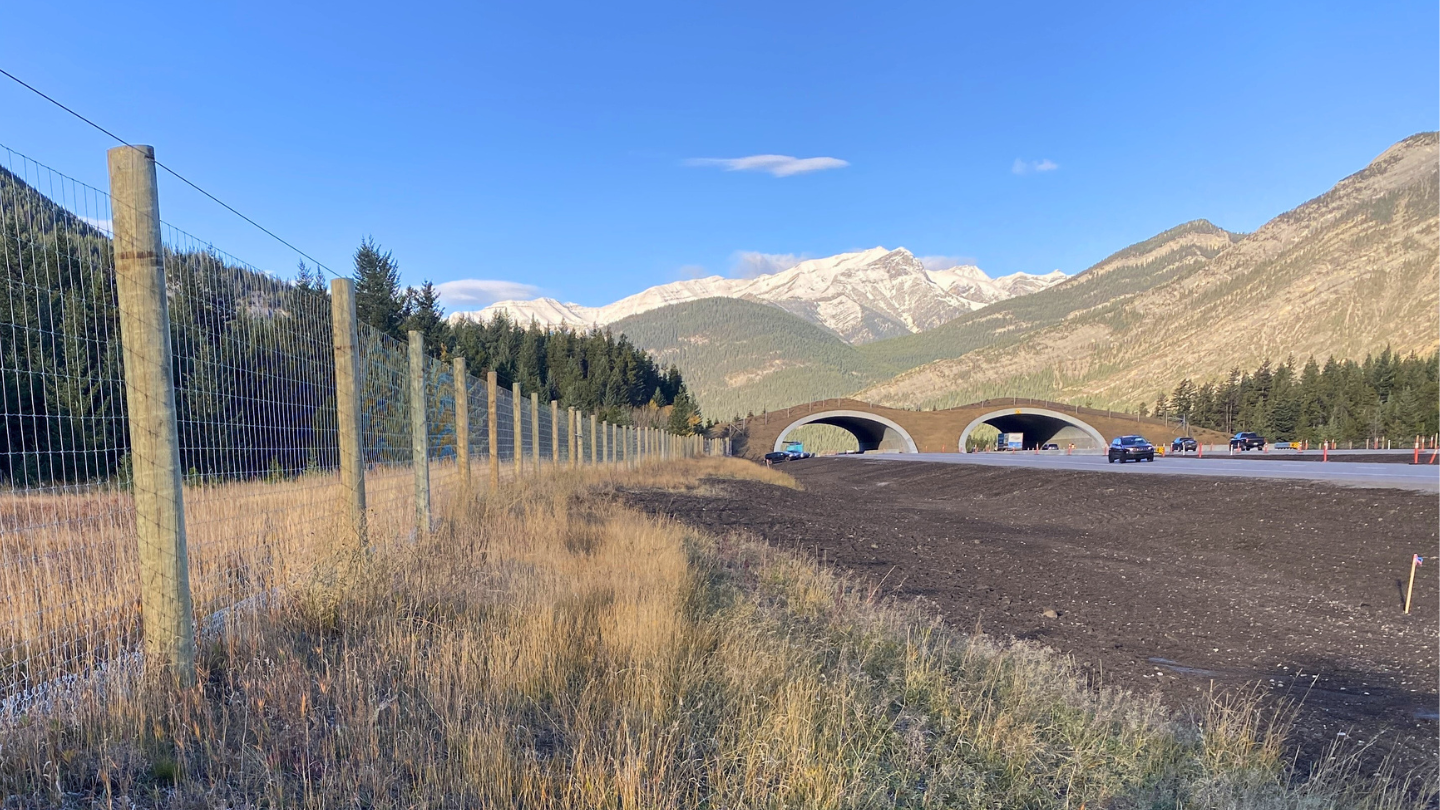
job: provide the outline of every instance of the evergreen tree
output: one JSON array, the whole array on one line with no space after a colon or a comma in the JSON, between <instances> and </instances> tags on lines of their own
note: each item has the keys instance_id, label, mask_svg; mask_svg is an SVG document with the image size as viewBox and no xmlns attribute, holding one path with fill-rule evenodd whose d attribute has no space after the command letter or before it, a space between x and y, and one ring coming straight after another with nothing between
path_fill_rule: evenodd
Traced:
<instances>
[{"instance_id":1,"label":"evergreen tree","mask_svg":"<svg viewBox=\"0 0 1440 810\"><path fill-rule=\"evenodd\" d=\"M448 349L451 343L448 325L443 319L438 294L434 285L427 279L419 289L409 288L406 292L406 310L408 314L405 319L403 331L419 331L423 337L428 352L438 353L442 347Z\"/></svg>"},{"instance_id":2,"label":"evergreen tree","mask_svg":"<svg viewBox=\"0 0 1440 810\"><path fill-rule=\"evenodd\" d=\"M402 326L406 316L406 306L400 290L398 265L388 251L382 253L373 240L367 236L354 255L356 309L358 320L371 326L399 340L405 340L405 335Z\"/></svg>"},{"instance_id":3,"label":"evergreen tree","mask_svg":"<svg viewBox=\"0 0 1440 810\"><path fill-rule=\"evenodd\" d=\"M320 267L310 268L303 259L299 261L296 283L298 289L319 293L324 293L326 289L325 282Z\"/></svg>"},{"instance_id":4,"label":"evergreen tree","mask_svg":"<svg viewBox=\"0 0 1440 810\"><path fill-rule=\"evenodd\" d=\"M673 433L681 435L689 435L694 433L700 422L700 415L683 383L679 387L672 405L667 425L668 430Z\"/></svg>"},{"instance_id":5,"label":"evergreen tree","mask_svg":"<svg viewBox=\"0 0 1440 810\"><path fill-rule=\"evenodd\" d=\"M1187 378L1178 383L1171 396L1169 406L1173 415L1182 420L1189 419L1192 414L1194 399L1194 390L1191 381Z\"/></svg>"}]
</instances>

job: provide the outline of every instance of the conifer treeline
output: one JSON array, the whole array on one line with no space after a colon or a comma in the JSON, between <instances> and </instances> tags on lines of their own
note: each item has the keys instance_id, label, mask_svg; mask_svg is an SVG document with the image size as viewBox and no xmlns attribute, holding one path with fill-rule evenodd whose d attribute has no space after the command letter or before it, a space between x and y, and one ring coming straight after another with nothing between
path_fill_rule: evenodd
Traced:
<instances>
[{"instance_id":1,"label":"conifer treeline","mask_svg":"<svg viewBox=\"0 0 1440 810\"><path fill-rule=\"evenodd\" d=\"M1368 356L1362 361L1328 359L1322 367L1313 357L1298 369L1292 359L1273 367L1269 360L1252 372L1231 371L1226 380L1195 385L1190 379L1182 380L1168 396L1162 393L1155 403L1153 416L1186 419L1189 424L1225 432L1254 431L1272 441L1324 441L1357 442L1385 437L1404 443L1417 435L1428 436L1440 431L1440 354L1399 356L1387 349L1377 357Z\"/></svg>"},{"instance_id":2,"label":"conifer treeline","mask_svg":"<svg viewBox=\"0 0 1440 810\"><path fill-rule=\"evenodd\" d=\"M0 165L0 486L34 487L127 477L129 444L112 245L108 237ZM336 463L333 358L328 290L317 272L303 265L297 285L230 263L210 251L164 250L182 466L190 475L241 478L295 473ZM504 323L447 325L442 320L433 284L400 294L394 261L367 240L360 275L387 282L359 290L367 321L400 338L409 327L423 331L437 354L462 353L476 373L493 366L503 380L626 425L651 404L673 406L666 415L671 430L690 429L699 420L678 371L663 371L628 341L604 333L540 332Z\"/></svg>"},{"instance_id":3,"label":"conifer treeline","mask_svg":"<svg viewBox=\"0 0 1440 810\"><path fill-rule=\"evenodd\" d=\"M16 176L0 167L0 484L29 487L108 480L128 476L129 437L112 242L104 233L54 203ZM201 251L177 251L167 247L164 253L181 466L189 475L245 478L333 465L335 458L333 355L329 341L329 304L324 297Z\"/></svg>"},{"instance_id":4,"label":"conifer treeline","mask_svg":"<svg viewBox=\"0 0 1440 810\"><path fill-rule=\"evenodd\" d=\"M647 353L634 346L624 335L615 336L605 329L580 332L568 329L543 330L534 324L524 327L501 315L484 322L465 320L452 323L444 318L435 286L428 281L417 288L400 288L398 266L392 255L367 238L355 252L355 271L357 318L402 341L412 329L424 335L427 352L442 359L463 355L469 369L477 375L493 369L504 386L518 381L524 392L538 392L542 400L556 399L562 407L575 407L616 424L632 424L636 409L672 406L664 425L672 432L688 434L700 427L700 412L675 365L662 370ZM300 284L315 284L317 279L302 264Z\"/></svg>"}]
</instances>

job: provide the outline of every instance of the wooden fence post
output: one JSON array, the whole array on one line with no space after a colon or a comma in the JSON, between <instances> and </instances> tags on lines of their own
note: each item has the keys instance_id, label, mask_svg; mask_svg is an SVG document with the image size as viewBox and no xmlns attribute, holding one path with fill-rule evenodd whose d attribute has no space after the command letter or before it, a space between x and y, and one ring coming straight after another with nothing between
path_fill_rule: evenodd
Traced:
<instances>
[{"instance_id":1,"label":"wooden fence post","mask_svg":"<svg viewBox=\"0 0 1440 810\"><path fill-rule=\"evenodd\" d=\"M532 392L530 396L531 416L532 459L534 471L538 473L541 469L541 437L538 392Z\"/></svg>"},{"instance_id":2,"label":"wooden fence post","mask_svg":"<svg viewBox=\"0 0 1440 810\"><path fill-rule=\"evenodd\" d=\"M409 368L411 388L410 404L412 443L412 466L414 473L415 523L417 540L430 532L430 501L428 466L428 437L424 342L420 332L412 330L408 332L409 344Z\"/></svg>"},{"instance_id":3,"label":"wooden fence post","mask_svg":"<svg viewBox=\"0 0 1440 810\"><path fill-rule=\"evenodd\" d=\"M339 455L339 472L344 526L348 534L341 543L353 551L367 548L366 511L363 450L360 441L360 413L361 379L359 360L359 348L353 279L332 279L331 286L332 334L335 359L337 420Z\"/></svg>"},{"instance_id":4,"label":"wooden fence post","mask_svg":"<svg viewBox=\"0 0 1440 810\"><path fill-rule=\"evenodd\" d=\"M552 461L557 468L560 462L560 428L558 408L558 402L552 399L550 402L551 422L552 444Z\"/></svg>"},{"instance_id":5,"label":"wooden fence post","mask_svg":"<svg viewBox=\"0 0 1440 810\"><path fill-rule=\"evenodd\" d=\"M468 377L466 367L466 360L462 355L453 359L453 370L455 393L456 435L456 460L459 467L462 491L468 494L471 490L471 474L469 448L470 444L469 440Z\"/></svg>"},{"instance_id":6,"label":"wooden fence post","mask_svg":"<svg viewBox=\"0 0 1440 810\"><path fill-rule=\"evenodd\" d=\"M498 487L500 472L498 450L498 392L497 373L493 370L487 372L486 384L487 388L487 423L489 482L492 491Z\"/></svg>"},{"instance_id":7,"label":"wooden fence post","mask_svg":"<svg viewBox=\"0 0 1440 810\"><path fill-rule=\"evenodd\" d=\"M523 412L522 404L523 400L519 383L515 381L512 385L512 409L513 413L512 432L514 460L513 464L517 478L523 471L523 443L524 433L522 416Z\"/></svg>"},{"instance_id":8,"label":"wooden fence post","mask_svg":"<svg viewBox=\"0 0 1440 810\"><path fill-rule=\"evenodd\" d=\"M186 687L195 682L195 645L193 607L190 587L180 457L161 228L153 146L120 146L107 151L112 203L113 244L127 403L139 559L144 648L146 665L169 671Z\"/></svg>"},{"instance_id":9,"label":"wooden fence post","mask_svg":"<svg viewBox=\"0 0 1440 810\"><path fill-rule=\"evenodd\" d=\"M568 444L570 456L570 466L577 469L579 465L579 459L578 454L579 448L579 444L577 436L577 412L574 407L570 407L567 412L568 414L568 427L569 431Z\"/></svg>"}]
</instances>

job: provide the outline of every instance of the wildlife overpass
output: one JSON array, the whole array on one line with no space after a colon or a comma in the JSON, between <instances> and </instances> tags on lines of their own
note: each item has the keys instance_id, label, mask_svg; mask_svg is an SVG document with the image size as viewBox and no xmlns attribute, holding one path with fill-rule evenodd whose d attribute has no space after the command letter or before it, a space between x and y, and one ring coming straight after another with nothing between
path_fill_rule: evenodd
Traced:
<instances>
[{"instance_id":1,"label":"wildlife overpass","mask_svg":"<svg viewBox=\"0 0 1440 810\"><path fill-rule=\"evenodd\" d=\"M1073 444L1077 452L1100 452L1115 435L1141 434L1154 443L1168 445L1181 429L1173 422L1105 410L1039 400L1018 398L992 399L950 409L921 411L883 407L855 399L841 398L807 403L745 419L740 431L745 437L740 453L753 459L783 447L789 434L808 424L837 426L854 436L861 452L964 452L967 438L978 428L987 425L1003 433L1023 433L1026 451L1052 442L1065 449ZM1228 439L1215 431L1194 429L1189 433L1205 443L1223 443Z\"/></svg>"}]
</instances>

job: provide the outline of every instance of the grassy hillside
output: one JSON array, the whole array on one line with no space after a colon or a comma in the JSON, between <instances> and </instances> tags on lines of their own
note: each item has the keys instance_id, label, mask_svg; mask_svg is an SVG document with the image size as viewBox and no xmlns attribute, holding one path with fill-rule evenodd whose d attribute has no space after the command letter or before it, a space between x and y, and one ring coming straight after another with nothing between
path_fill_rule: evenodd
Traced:
<instances>
[{"instance_id":1,"label":"grassy hillside","mask_svg":"<svg viewBox=\"0 0 1440 810\"><path fill-rule=\"evenodd\" d=\"M614 333L623 333L637 346L653 353L661 365L676 364L682 371L690 391L696 396L705 415L719 419L828 397L839 396L893 376L899 369L869 358L831 332L773 306L738 299L712 298L666 307L626 318L610 326Z\"/></svg>"},{"instance_id":2,"label":"grassy hillside","mask_svg":"<svg viewBox=\"0 0 1440 810\"><path fill-rule=\"evenodd\" d=\"M1330 192L1278 217L1215 256L1147 290L1075 312L1057 323L1026 333L1022 341L998 339L991 344L914 369L861 395L894 405L945 406L996 393L1090 401L1097 405L1125 407L1149 401L1184 378L1199 381L1221 378L1234 368L1254 368L1268 358L1358 358L1390 348L1402 354L1433 352L1440 341L1434 318L1440 303L1440 243L1434 226L1440 214L1436 161L1440 143L1436 133L1422 133L1397 144L1362 171L1341 181ZM1064 284L1032 298L1064 290Z\"/></svg>"},{"instance_id":3,"label":"grassy hillside","mask_svg":"<svg viewBox=\"0 0 1440 810\"><path fill-rule=\"evenodd\" d=\"M953 320L933 330L865 345L860 351L878 363L906 370L940 359L957 357L983 346L1015 344L1036 331L1061 322L1072 316L1116 304L1163 283L1194 273L1240 237L1203 220L1196 220L1176 227L1117 252L1069 280L1048 289L1000 302Z\"/></svg>"}]
</instances>

